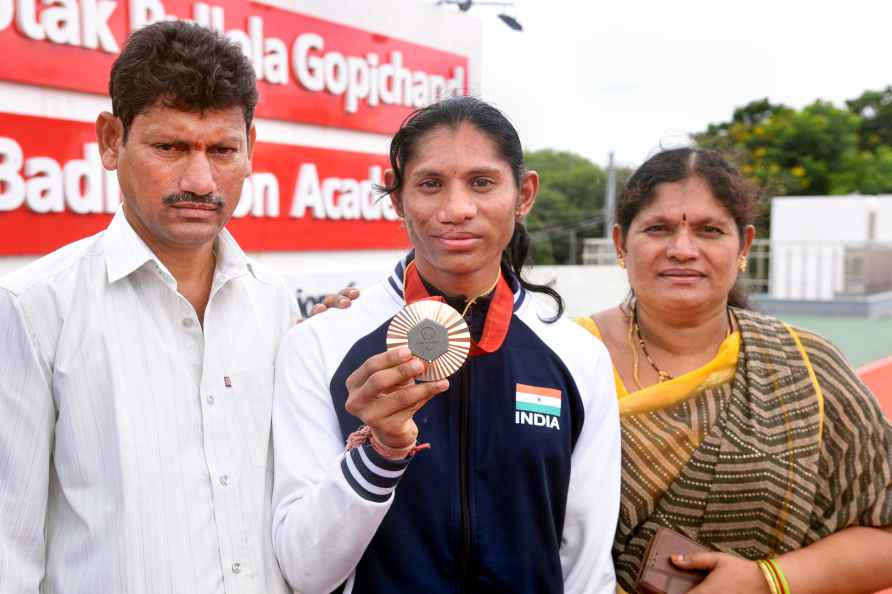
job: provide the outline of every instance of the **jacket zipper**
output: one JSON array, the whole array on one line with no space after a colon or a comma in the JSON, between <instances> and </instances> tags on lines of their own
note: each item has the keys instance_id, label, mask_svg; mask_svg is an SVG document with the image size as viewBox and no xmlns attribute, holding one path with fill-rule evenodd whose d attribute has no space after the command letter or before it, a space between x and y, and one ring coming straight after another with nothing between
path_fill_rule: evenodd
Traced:
<instances>
[{"instance_id":1,"label":"jacket zipper","mask_svg":"<svg viewBox=\"0 0 892 594\"><path fill-rule=\"evenodd\" d=\"M468 366L464 365L461 371L460 398L460 421L459 434L460 456L460 488L462 531L460 565L461 571L460 576L463 592L470 592L471 533L470 527L468 459L469 441L469 373Z\"/></svg>"}]
</instances>

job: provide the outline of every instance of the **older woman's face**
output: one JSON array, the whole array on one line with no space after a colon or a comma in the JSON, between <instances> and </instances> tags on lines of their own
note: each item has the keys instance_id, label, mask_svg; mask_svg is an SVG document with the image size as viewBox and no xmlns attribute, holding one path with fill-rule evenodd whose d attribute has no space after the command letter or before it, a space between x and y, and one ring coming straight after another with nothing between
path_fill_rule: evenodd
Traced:
<instances>
[{"instance_id":1,"label":"older woman's face","mask_svg":"<svg viewBox=\"0 0 892 594\"><path fill-rule=\"evenodd\" d=\"M681 181L657 185L654 198L632 221L621 250L624 254L630 283L641 303L655 309L685 312L725 306L728 293L736 281L739 257L748 253L753 234L752 227L748 227L743 244L733 217L713 195L707 183L698 176Z\"/></svg>"}]
</instances>

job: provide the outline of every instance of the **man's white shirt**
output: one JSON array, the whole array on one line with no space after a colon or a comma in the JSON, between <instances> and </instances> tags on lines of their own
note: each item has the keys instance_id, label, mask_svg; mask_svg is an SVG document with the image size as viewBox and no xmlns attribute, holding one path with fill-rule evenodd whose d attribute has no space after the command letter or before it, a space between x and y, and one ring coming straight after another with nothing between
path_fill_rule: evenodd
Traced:
<instances>
[{"instance_id":1,"label":"man's white shirt","mask_svg":"<svg viewBox=\"0 0 892 594\"><path fill-rule=\"evenodd\" d=\"M269 438L274 359L280 340L296 318L294 301L283 284L251 263L225 229L216 240L217 263L203 328L191 304L176 291L176 280L134 232L120 210L104 232L65 247L0 280L0 593L133 594L273 594L287 591L273 555L270 536L271 460Z\"/></svg>"}]
</instances>

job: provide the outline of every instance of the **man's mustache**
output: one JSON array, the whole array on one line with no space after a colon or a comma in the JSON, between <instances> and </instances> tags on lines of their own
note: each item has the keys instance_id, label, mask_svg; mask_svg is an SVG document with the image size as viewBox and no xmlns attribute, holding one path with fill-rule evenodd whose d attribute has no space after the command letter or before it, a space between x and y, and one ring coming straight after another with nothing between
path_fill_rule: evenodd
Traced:
<instances>
[{"instance_id":1,"label":"man's mustache","mask_svg":"<svg viewBox=\"0 0 892 594\"><path fill-rule=\"evenodd\" d=\"M182 193L172 194L167 196L162 199L162 203L166 205L172 205L183 202L207 204L221 207L225 205L225 200L222 196L210 194L203 195L199 195L189 192L180 192Z\"/></svg>"}]
</instances>

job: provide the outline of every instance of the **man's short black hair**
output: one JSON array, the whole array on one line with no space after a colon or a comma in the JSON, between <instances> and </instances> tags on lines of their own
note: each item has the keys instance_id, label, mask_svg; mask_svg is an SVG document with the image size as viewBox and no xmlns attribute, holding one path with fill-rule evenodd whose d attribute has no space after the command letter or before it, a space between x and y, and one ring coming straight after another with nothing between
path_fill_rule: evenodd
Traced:
<instances>
[{"instance_id":1,"label":"man's short black hair","mask_svg":"<svg viewBox=\"0 0 892 594\"><path fill-rule=\"evenodd\" d=\"M251 126L258 95L254 69L238 45L201 26L181 21L165 21L146 26L132 33L120 55L112 66L109 88L114 115L123 122L125 142L133 119L138 115L145 112L159 101L164 106L184 111L197 112L238 106L242 108L247 130Z\"/></svg>"}]
</instances>

